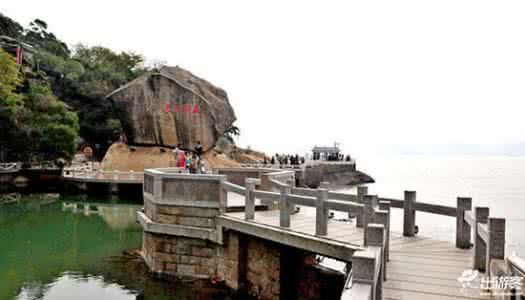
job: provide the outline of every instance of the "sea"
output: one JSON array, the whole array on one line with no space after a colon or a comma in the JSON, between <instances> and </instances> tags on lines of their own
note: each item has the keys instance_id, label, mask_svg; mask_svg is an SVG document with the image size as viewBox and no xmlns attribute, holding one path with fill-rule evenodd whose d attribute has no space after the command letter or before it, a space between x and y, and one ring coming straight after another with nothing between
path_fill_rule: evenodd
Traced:
<instances>
[{"instance_id":1,"label":"sea","mask_svg":"<svg viewBox=\"0 0 525 300\"><path fill-rule=\"evenodd\" d=\"M402 154L400 155L364 155L356 157L358 169L370 175L375 179L375 183L369 185L369 194L376 194L382 197L403 199L404 190L414 190L418 201L452 206L456 206L457 197L472 197L473 207L482 206L489 207L490 216L506 218L506 230L507 254L515 253L525 258L525 156L463 155L436 155ZM419 229L419 235L445 240L455 241L455 218L425 213L417 212L416 217L416 223ZM402 231L402 210L393 208L392 225L392 230ZM349 188L348 191L355 192L355 188Z\"/></svg>"}]
</instances>

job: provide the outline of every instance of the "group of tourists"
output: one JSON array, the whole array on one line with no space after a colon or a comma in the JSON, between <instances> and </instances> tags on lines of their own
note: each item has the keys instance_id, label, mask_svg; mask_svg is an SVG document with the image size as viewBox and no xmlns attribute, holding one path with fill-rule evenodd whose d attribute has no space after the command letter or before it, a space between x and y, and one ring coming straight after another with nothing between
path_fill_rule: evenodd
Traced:
<instances>
[{"instance_id":1,"label":"group of tourists","mask_svg":"<svg viewBox=\"0 0 525 300\"><path fill-rule=\"evenodd\" d=\"M203 150L201 143L198 141L193 150L183 149L181 144L178 144L172 152L174 156L176 163L176 167L185 169L187 171L191 174L198 174L202 173L202 168L201 157Z\"/></svg>"},{"instance_id":2,"label":"group of tourists","mask_svg":"<svg viewBox=\"0 0 525 300\"><path fill-rule=\"evenodd\" d=\"M300 165L305 163L305 158L301 156L301 158L298 154L292 155L288 154L284 154L278 155L280 154L275 154L275 155L271 157L270 164L273 165L277 164L282 165ZM264 158L264 162L265 166L268 163L266 157Z\"/></svg>"},{"instance_id":3,"label":"group of tourists","mask_svg":"<svg viewBox=\"0 0 525 300\"><path fill-rule=\"evenodd\" d=\"M314 153L312 159L315 160L337 161L351 161L351 159L350 155L346 155L338 153L333 153L323 157L322 158L321 153Z\"/></svg>"}]
</instances>

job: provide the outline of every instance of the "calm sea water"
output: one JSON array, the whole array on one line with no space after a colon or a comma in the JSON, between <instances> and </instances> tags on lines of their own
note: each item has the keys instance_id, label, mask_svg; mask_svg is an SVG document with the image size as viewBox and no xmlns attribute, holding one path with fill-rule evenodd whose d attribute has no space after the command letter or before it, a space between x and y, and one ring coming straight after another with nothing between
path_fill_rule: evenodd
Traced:
<instances>
[{"instance_id":1,"label":"calm sea water","mask_svg":"<svg viewBox=\"0 0 525 300\"><path fill-rule=\"evenodd\" d=\"M489 206L491 216L506 218L507 253L514 251L523 257L525 253L525 184L525 156L464 156L442 155L386 155L384 156L367 156L357 157L357 168L373 176L377 183L369 185L369 192L382 196L403 199L403 190L415 190L417 194L417 201L456 206L456 197L461 196L473 197L473 206ZM419 227L420 235L430 236L455 242L455 219L418 212L416 218L416 223ZM401 231L402 227L402 210L393 209L393 229Z\"/></svg>"},{"instance_id":2,"label":"calm sea water","mask_svg":"<svg viewBox=\"0 0 525 300\"><path fill-rule=\"evenodd\" d=\"M123 255L123 251L141 247L142 231L135 218L135 213L143 204L82 197L63 197L57 194L26 194L19 198L0 195L0 299L34 300L81 299L113 300L136 299L225 299L230 297L221 292L206 288L195 289L189 282L176 284L148 276L136 257Z\"/></svg>"}]
</instances>

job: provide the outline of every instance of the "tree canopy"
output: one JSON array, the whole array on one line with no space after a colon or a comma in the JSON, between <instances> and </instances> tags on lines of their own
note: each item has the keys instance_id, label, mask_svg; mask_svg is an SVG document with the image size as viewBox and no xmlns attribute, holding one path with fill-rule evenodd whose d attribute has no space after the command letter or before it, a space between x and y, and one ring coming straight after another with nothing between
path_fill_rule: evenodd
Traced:
<instances>
[{"instance_id":1,"label":"tree canopy","mask_svg":"<svg viewBox=\"0 0 525 300\"><path fill-rule=\"evenodd\" d=\"M88 46L81 44L69 47L49 31L47 23L40 19L35 19L25 28L8 17L0 14L0 34L35 47L33 63L20 68L15 64L13 53L1 52L0 73L0 116L3 128L10 132L10 136L19 136L36 144L30 148L32 152L52 153L56 156L61 151L69 154L73 151L71 142L76 138L75 129L85 143L93 145L98 144L102 153L94 153L100 157L121 130L120 122L113 115L110 103L105 99L105 95L149 70L144 64L145 59L142 55L132 52L116 52L101 46ZM22 151L23 146L14 144L21 143L27 148L29 143L23 143L22 138L16 143L4 143L3 147L12 150ZM25 123L16 129L8 130L13 124L7 121ZM45 103L49 107L45 109L39 103ZM76 120L70 110L76 111ZM2 133L2 137L8 138L6 133ZM37 111L43 114L34 115Z\"/></svg>"}]
</instances>

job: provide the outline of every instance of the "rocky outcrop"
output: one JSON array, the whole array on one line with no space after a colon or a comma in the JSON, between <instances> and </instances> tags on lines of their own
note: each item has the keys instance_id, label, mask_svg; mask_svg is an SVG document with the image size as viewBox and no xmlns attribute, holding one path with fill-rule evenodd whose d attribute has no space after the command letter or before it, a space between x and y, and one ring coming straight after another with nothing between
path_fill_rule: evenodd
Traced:
<instances>
[{"instance_id":1,"label":"rocky outcrop","mask_svg":"<svg viewBox=\"0 0 525 300\"><path fill-rule=\"evenodd\" d=\"M176 167L176 162L171 149L162 147L154 146L145 147L139 146L130 146L123 143L114 143L107 151L101 164L102 169L110 171L116 170L121 171L128 171L132 170L137 172L141 172L145 169L152 168ZM223 155L211 150L205 153L202 157L204 167L208 170L220 167L240 167L239 163Z\"/></svg>"},{"instance_id":2,"label":"rocky outcrop","mask_svg":"<svg viewBox=\"0 0 525 300\"><path fill-rule=\"evenodd\" d=\"M179 144L186 148L193 148L198 140L203 146L204 151L211 149L215 143L233 123L236 118L225 91L179 67L162 67L158 73L150 73L140 77L111 93L107 97L112 103L117 116L121 122L129 144L153 146L175 146Z\"/></svg>"}]
</instances>

